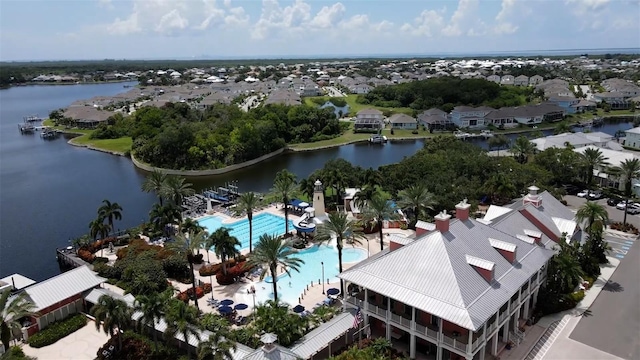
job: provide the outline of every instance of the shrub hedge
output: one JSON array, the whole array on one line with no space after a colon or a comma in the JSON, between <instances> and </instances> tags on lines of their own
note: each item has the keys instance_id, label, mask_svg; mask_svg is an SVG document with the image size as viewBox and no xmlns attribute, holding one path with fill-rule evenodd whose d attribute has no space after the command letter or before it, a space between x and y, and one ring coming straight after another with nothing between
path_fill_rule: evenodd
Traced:
<instances>
[{"instance_id":1,"label":"shrub hedge","mask_svg":"<svg viewBox=\"0 0 640 360\"><path fill-rule=\"evenodd\" d=\"M200 276L212 276L217 274L222 268L222 263L215 264L205 265L199 269ZM231 259L226 261L228 268L232 267L236 265L236 259ZM237 260L239 262L246 262L246 256L240 255Z\"/></svg>"},{"instance_id":2,"label":"shrub hedge","mask_svg":"<svg viewBox=\"0 0 640 360\"><path fill-rule=\"evenodd\" d=\"M35 348L40 348L52 344L61 339L85 326L87 322L86 316L82 314L77 314L62 320L52 323L46 328L30 337L28 340L29 345Z\"/></svg>"}]
</instances>

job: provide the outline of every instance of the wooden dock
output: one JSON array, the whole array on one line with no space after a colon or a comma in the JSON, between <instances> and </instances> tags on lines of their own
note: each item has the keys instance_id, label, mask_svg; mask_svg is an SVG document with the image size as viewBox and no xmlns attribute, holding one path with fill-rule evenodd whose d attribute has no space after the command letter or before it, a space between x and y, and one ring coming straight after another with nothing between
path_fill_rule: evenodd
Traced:
<instances>
[{"instance_id":1,"label":"wooden dock","mask_svg":"<svg viewBox=\"0 0 640 360\"><path fill-rule=\"evenodd\" d=\"M87 266L91 269L93 269L93 265L81 259L76 255L76 250L71 246L64 248L56 248L56 254L57 260L61 267L70 268L76 268L82 266Z\"/></svg>"}]
</instances>

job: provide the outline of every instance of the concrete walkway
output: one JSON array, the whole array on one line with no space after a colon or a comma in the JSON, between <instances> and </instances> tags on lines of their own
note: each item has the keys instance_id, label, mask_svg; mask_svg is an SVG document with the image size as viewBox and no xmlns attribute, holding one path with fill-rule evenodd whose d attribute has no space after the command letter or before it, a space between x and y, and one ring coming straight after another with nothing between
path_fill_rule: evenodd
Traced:
<instances>
[{"instance_id":1,"label":"concrete walkway","mask_svg":"<svg viewBox=\"0 0 640 360\"><path fill-rule=\"evenodd\" d=\"M601 266L601 274L590 289L586 293L584 299L573 309L543 317L536 325L549 329L534 346L530 353L526 356L526 360L556 359L574 359L578 360L593 359L603 360L608 359L622 359L587 345L568 338L584 314L587 314L590 307L596 299L615 271L620 262L618 258L608 257L609 263Z\"/></svg>"},{"instance_id":2,"label":"concrete walkway","mask_svg":"<svg viewBox=\"0 0 640 360\"><path fill-rule=\"evenodd\" d=\"M94 321L89 320L86 326L71 334L59 340L55 343L41 348L33 348L27 344L23 345L23 350L26 355L34 357L40 360L90 360L96 358L98 349L106 343L108 339L108 335L101 331L96 330Z\"/></svg>"}]
</instances>

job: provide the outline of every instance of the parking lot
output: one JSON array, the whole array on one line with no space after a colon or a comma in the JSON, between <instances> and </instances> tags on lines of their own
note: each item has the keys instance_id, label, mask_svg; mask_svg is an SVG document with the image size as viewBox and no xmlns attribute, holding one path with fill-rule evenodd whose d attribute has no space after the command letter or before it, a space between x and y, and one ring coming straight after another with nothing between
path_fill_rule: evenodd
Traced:
<instances>
[{"instance_id":1,"label":"parking lot","mask_svg":"<svg viewBox=\"0 0 640 360\"><path fill-rule=\"evenodd\" d=\"M624 359L640 359L640 293L640 285L638 280L640 257L640 247L637 243L637 236L616 232L605 232L605 239L612 248L610 255L620 259L620 264L588 311L580 320L569 336L571 339ZM624 212L606 204L606 198L596 201L606 206L611 221L623 221ZM573 196L564 197L572 209L576 210L587 200ZM640 216L627 214L627 221L640 229Z\"/></svg>"}]
</instances>

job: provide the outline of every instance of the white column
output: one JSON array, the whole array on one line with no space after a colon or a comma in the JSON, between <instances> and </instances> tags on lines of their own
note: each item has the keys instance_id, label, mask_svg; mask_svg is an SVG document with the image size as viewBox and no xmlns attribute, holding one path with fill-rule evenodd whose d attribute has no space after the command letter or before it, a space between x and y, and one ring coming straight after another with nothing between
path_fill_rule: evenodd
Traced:
<instances>
[{"instance_id":1,"label":"white column","mask_svg":"<svg viewBox=\"0 0 640 360\"><path fill-rule=\"evenodd\" d=\"M442 360L443 352L443 350L440 344L438 342L437 346L437 350L436 359L438 360Z\"/></svg>"},{"instance_id":2,"label":"white column","mask_svg":"<svg viewBox=\"0 0 640 360\"><path fill-rule=\"evenodd\" d=\"M415 359L416 355L416 338L414 334L412 333L410 333L410 352L409 356L411 359Z\"/></svg>"},{"instance_id":3,"label":"white column","mask_svg":"<svg viewBox=\"0 0 640 360\"><path fill-rule=\"evenodd\" d=\"M480 347L479 354L479 360L484 360L485 356L486 349L486 345L482 345L484 346Z\"/></svg>"},{"instance_id":4,"label":"white column","mask_svg":"<svg viewBox=\"0 0 640 360\"><path fill-rule=\"evenodd\" d=\"M366 288L365 287L364 294L363 308L368 311L368 289Z\"/></svg>"},{"instance_id":5,"label":"white column","mask_svg":"<svg viewBox=\"0 0 640 360\"><path fill-rule=\"evenodd\" d=\"M527 296L524 303L524 312L523 317L524 319L528 319L530 317L529 312L529 310L530 296Z\"/></svg>"},{"instance_id":6,"label":"white column","mask_svg":"<svg viewBox=\"0 0 640 360\"><path fill-rule=\"evenodd\" d=\"M411 327L410 327L412 331L415 331L416 327L416 308L414 307L412 307L412 320Z\"/></svg>"},{"instance_id":7,"label":"white column","mask_svg":"<svg viewBox=\"0 0 640 360\"><path fill-rule=\"evenodd\" d=\"M390 299L391 298L387 297L387 310L385 314L386 332L386 338L391 341L391 335L390 316L391 308L390 303Z\"/></svg>"},{"instance_id":8,"label":"white column","mask_svg":"<svg viewBox=\"0 0 640 360\"><path fill-rule=\"evenodd\" d=\"M510 316L507 317L507 321L503 326L503 332L502 336L504 341L507 341L508 337L509 323Z\"/></svg>"},{"instance_id":9,"label":"white column","mask_svg":"<svg viewBox=\"0 0 640 360\"><path fill-rule=\"evenodd\" d=\"M499 332L496 332L493 338L492 337L491 348L491 355L496 356L497 356L497 352L498 340Z\"/></svg>"}]
</instances>

